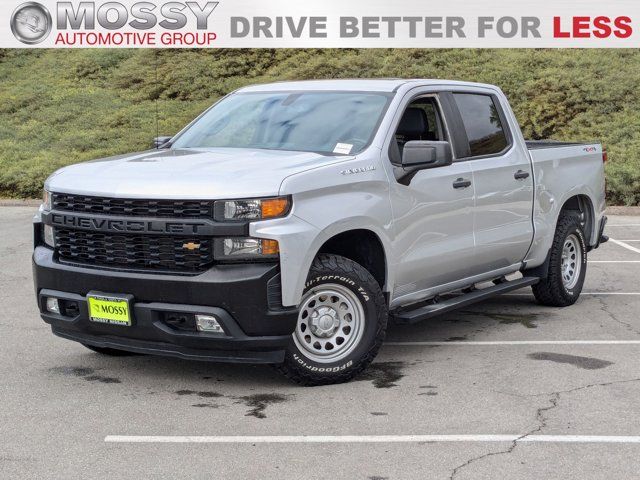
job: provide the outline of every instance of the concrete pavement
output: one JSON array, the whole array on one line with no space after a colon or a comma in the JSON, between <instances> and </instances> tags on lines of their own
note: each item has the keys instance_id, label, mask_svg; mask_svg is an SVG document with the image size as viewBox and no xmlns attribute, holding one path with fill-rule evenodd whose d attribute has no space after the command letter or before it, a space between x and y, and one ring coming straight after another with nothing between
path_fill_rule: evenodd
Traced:
<instances>
[{"instance_id":1,"label":"concrete pavement","mask_svg":"<svg viewBox=\"0 0 640 480\"><path fill-rule=\"evenodd\" d=\"M330 387L300 388L265 366L210 364L144 356L105 358L77 344L54 337L37 312L30 273L33 207L0 207L0 302L0 469L2 478L51 478L340 479L640 479L640 444L615 441L609 437L640 438L640 282L640 253L610 241L591 254L583 298L574 306L562 309L540 307L526 289L414 326L391 326L387 342L373 366L355 382ZM640 249L640 217L611 216L608 235ZM230 436L258 436L255 442L200 443L204 435L216 442ZM128 436L158 436L158 442L132 443ZM198 443L163 443L177 436L188 436ZM485 435L507 435L521 439L489 440ZM602 441L581 443L574 439L593 435ZM446 437L418 437L412 442L413 435L442 435ZM466 435L465 441L452 441L457 435ZM311 444L302 436L318 436ZM104 441L122 435L121 442ZM408 343L439 342L434 345Z\"/></svg>"}]
</instances>

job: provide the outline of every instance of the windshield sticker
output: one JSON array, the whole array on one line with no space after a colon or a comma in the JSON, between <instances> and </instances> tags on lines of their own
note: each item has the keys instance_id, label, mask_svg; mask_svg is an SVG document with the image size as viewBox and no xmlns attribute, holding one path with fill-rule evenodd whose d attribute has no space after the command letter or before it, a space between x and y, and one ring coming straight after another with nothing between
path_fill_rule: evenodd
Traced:
<instances>
[{"instance_id":1,"label":"windshield sticker","mask_svg":"<svg viewBox=\"0 0 640 480\"><path fill-rule=\"evenodd\" d=\"M344 154L350 154L353 147L353 145L351 144L341 143L337 143L333 151L333 153Z\"/></svg>"}]
</instances>

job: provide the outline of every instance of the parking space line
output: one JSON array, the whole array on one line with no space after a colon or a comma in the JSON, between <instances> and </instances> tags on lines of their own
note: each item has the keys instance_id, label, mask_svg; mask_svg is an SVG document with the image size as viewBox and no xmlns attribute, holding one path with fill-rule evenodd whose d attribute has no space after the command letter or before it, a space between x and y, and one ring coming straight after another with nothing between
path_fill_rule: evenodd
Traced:
<instances>
[{"instance_id":1,"label":"parking space line","mask_svg":"<svg viewBox=\"0 0 640 480\"><path fill-rule=\"evenodd\" d=\"M640 249L639 249L628 244L622 241L611 238L610 237L609 241L636 253L640 253Z\"/></svg>"},{"instance_id":2,"label":"parking space line","mask_svg":"<svg viewBox=\"0 0 640 480\"><path fill-rule=\"evenodd\" d=\"M124 435L110 435L105 437L104 441L110 443L209 443L240 444L321 443L329 444L334 443L409 443L432 442L440 443L459 442L474 442L478 443L493 442L559 443L595 443L604 444L627 443L640 443L640 436L570 435L541 435L511 434L501 435L481 434L479 435L344 435L340 436L330 435L317 436L297 435L267 436L146 436Z\"/></svg>"},{"instance_id":3,"label":"parking space line","mask_svg":"<svg viewBox=\"0 0 640 480\"><path fill-rule=\"evenodd\" d=\"M640 263L640 260L599 260L601 261L595 260L589 260L588 262L589 264L596 263Z\"/></svg>"},{"instance_id":4,"label":"parking space line","mask_svg":"<svg viewBox=\"0 0 640 480\"><path fill-rule=\"evenodd\" d=\"M529 341L417 341L405 342L397 341L385 342L384 346L477 346L482 346L535 345L640 345L640 340L549 340L533 340Z\"/></svg>"}]
</instances>

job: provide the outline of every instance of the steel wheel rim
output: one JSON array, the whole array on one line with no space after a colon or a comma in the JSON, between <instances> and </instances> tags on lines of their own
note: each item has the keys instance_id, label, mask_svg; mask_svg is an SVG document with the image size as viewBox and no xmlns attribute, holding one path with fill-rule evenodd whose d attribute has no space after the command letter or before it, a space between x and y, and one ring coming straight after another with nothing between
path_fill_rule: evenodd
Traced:
<instances>
[{"instance_id":1,"label":"steel wheel rim","mask_svg":"<svg viewBox=\"0 0 640 480\"><path fill-rule=\"evenodd\" d=\"M363 334L364 328L364 309L357 295L348 288L338 284L323 284L309 290L303 297L296 327L293 337L297 347L307 358L318 363L329 363L341 360L347 356L357 347Z\"/></svg>"},{"instance_id":2,"label":"steel wheel rim","mask_svg":"<svg viewBox=\"0 0 640 480\"><path fill-rule=\"evenodd\" d=\"M561 259L561 274L564 287L569 290L573 288L577 284L582 268L582 250L580 242L575 234L570 234L565 240L563 247Z\"/></svg>"}]
</instances>

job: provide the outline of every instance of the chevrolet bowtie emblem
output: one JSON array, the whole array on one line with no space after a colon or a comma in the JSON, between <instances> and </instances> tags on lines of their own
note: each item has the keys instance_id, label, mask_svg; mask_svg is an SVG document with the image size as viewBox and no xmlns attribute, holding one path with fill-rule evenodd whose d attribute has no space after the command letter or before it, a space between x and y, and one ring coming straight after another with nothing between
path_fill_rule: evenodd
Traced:
<instances>
[{"instance_id":1,"label":"chevrolet bowtie emblem","mask_svg":"<svg viewBox=\"0 0 640 480\"><path fill-rule=\"evenodd\" d=\"M197 243L191 242L190 242L182 245L183 248L189 250L196 250L200 248L201 246L202 245Z\"/></svg>"}]
</instances>

